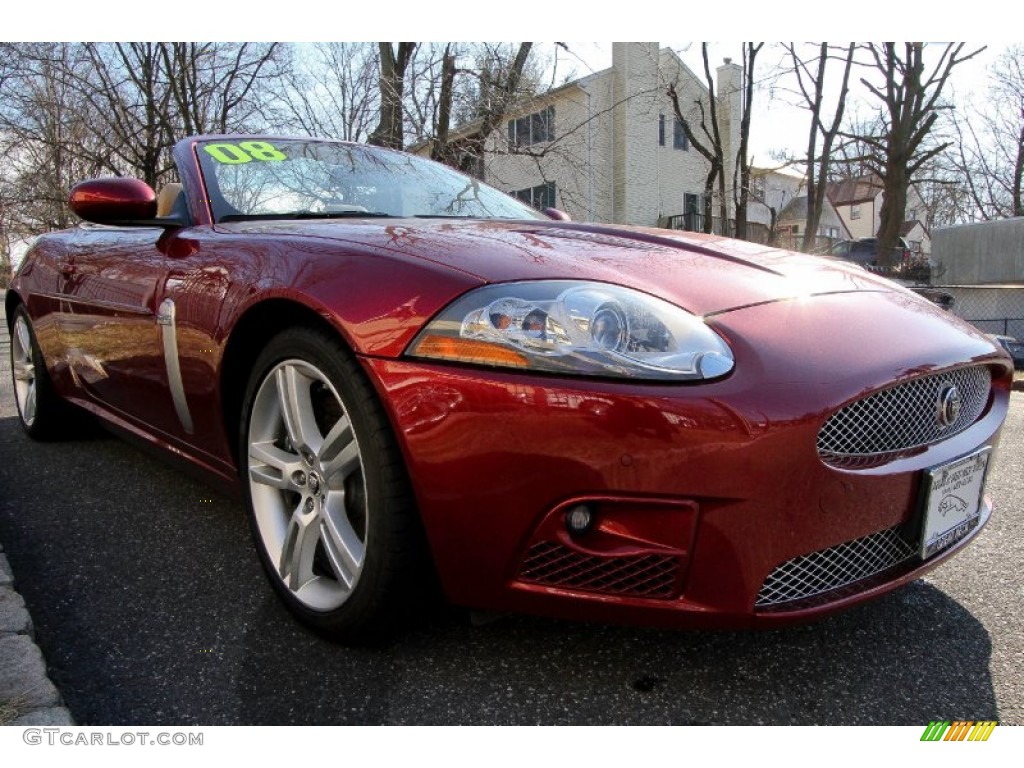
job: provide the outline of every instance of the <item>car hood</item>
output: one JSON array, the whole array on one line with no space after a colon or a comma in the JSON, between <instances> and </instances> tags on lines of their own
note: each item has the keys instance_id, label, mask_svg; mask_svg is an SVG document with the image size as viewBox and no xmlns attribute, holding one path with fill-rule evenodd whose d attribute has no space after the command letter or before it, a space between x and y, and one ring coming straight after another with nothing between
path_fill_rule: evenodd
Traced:
<instances>
[{"instance_id":1,"label":"car hood","mask_svg":"<svg viewBox=\"0 0 1024 768\"><path fill-rule=\"evenodd\" d=\"M305 237L329 241L348 248L382 249L408 257L437 263L487 282L546 279L585 279L624 285L658 295L698 315L721 313L732 309L791 298L858 291L904 291L895 284L838 260L784 251L758 244L708 235L667 230L560 222L444 219L355 219L312 221L251 221L217 225L218 232L285 237Z\"/></svg>"}]
</instances>

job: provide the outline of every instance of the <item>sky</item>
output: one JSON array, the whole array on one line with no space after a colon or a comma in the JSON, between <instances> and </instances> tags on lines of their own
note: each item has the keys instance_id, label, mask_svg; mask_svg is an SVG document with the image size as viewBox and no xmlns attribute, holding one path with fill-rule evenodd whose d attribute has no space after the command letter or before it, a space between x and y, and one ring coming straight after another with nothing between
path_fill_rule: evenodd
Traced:
<instances>
[{"instance_id":1,"label":"sky","mask_svg":"<svg viewBox=\"0 0 1024 768\"><path fill-rule=\"evenodd\" d=\"M385 4L346 4L331 0L305 0L300 4L279 4L248 0L180 0L160 8L140 5L136 0L47 0L45 13L28 3L15 4L5 10L2 36L10 40L65 40L190 39L310 41L324 39L363 41L386 37L437 40L472 40L493 38L496 29L502 37L518 40L543 37L561 40L577 37L628 40L655 39L668 29L674 37L717 40L756 37L775 39L817 39L835 32L857 39L915 37L932 41L957 37L994 38L993 30L1017 31L1016 24L998 24L1012 6L1004 0L973 0L968 8L954 9L917 1L863 0L843 12L818 0L734 0L722 5L667 4L660 0L629 0L627 5L612 6L629 12L607 13L594 3L572 0L536 5L485 4L475 0L449 0L439 5L417 0L390 0Z\"/></svg>"}]
</instances>

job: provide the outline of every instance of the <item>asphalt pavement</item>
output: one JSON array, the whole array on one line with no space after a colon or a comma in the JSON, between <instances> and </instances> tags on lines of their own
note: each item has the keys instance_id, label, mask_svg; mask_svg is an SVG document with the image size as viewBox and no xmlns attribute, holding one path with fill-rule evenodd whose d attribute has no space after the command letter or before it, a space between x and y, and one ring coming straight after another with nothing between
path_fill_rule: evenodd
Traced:
<instances>
[{"instance_id":1,"label":"asphalt pavement","mask_svg":"<svg viewBox=\"0 0 1024 768\"><path fill-rule=\"evenodd\" d=\"M1024 394L1016 392L988 487L998 506L990 525L963 554L895 594L815 624L769 632L673 632L509 616L482 623L450 609L382 649L350 648L326 642L295 623L272 592L257 562L240 505L124 442L103 435L65 443L38 444L26 439L16 422L5 346L0 363L0 536L18 588L32 616L49 674L77 722L84 725L347 724L738 724L923 725L934 719L996 720L1003 724L1024 724L1024 447Z\"/></svg>"}]
</instances>

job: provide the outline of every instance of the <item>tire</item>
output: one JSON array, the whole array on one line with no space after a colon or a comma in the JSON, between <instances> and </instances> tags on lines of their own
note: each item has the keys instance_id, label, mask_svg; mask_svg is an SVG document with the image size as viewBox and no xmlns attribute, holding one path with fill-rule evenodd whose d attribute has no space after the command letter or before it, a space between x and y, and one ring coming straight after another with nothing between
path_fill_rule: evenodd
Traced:
<instances>
[{"instance_id":1,"label":"tire","mask_svg":"<svg viewBox=\"0 0 1024 768\"><path fill-rule=\"evenodd\" d=\"M29 437L36 440L56 440L72 436L75 416L69 405L59 398L54 390L27 311L23 305L17 307L13 315L10 349L12 381L20 424Z\"/></svg>"},{"instance_id":2,"label":"tire","mask_svg":"<svg viewBox=\"0 0 1024 768\"><path fill-rule=\"evenodd\" d=\"M306 328L293 328L273 338L258 359L245 394L241 423L239 465L251 527L260 559L274 588L297 618L325 635L347 642L374 642L387 638L414 607L422 604L426 547L401 456L378 398L351 352L332 335Z\"/></svg>"}]
</instances>

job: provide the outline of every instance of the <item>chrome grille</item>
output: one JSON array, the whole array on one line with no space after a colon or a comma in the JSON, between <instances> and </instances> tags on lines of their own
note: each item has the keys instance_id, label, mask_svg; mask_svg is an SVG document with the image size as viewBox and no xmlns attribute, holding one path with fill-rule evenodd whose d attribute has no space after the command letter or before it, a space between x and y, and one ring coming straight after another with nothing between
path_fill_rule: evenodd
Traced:
<instances>
[{"instance_id":1,"label":"chrome grille","mask_svg":"<svg viewBox=\"0 0 1024 768\"><path fill-rule=\"evenodd\" d=\"M770 606L814 596L845 586L883 571L915 556L916 549L904 541L898 531L898 527L894 527L832 547L788 560L774 569L766 579L755 602L755 607Z\"/></svg>"},{"instance_id":2,"label":"chrome grille","mask_svg":"<svg viewBox=\"0 0 1024 768\"><path fill-rule=\"evenodd\" d=\"M671 598L676 590L679 565L676 557L659 555L612 556L604 557L576 552L554 541L542 541L531 546L524 560L519 576L521 580L538 584L603 593L655 598Z\"/></svg>"},{"instance_id":3,"label":"chrome grille","mask_svg":"<svg viewBox=\"0 0 1024 768\"><path fill-rule=\"evenodd\" d=\"M922 447L950 437L968 428L978 419L987 404L991 385L991 372L986 366L975 366L921 377L875 393L844 407L827 420L819 432L817 442L818 453L826 463L844 467L852 467L851 460L866 457L880 457ZM951 425L944 426L939 419L940 399L950 385L956 385L961 397L959 413Z\"/></svg>"}]
</instances>

